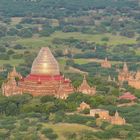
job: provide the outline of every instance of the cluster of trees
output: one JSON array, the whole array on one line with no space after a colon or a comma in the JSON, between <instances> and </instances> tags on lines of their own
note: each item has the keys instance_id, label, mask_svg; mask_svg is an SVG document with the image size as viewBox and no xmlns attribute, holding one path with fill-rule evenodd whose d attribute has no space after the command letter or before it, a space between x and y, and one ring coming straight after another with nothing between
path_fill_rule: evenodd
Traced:
<instances>
[{"instance_id":1,"label":"cluster of trees","mask_svg":"<svg viewBox=\"0 0 140 140\"><path fill-rule=\"evenodd\" d=\"M91 10L97 8L97 9L102 8L109 7L120 9L124 7L133 8L139 7L138 6L138 2L136 1L132 1L122 0L124 1L119 0L115 1L109 0L104 0L100 1L96 0L90 0L86 1L82 0L78 0L76 3L74 0L70 1L66 0L57 0L59 1L51 0L39 0L33 1L21 0L11 1L9 0L5 2L6 1L2 0L0 1L1 3L2 15L11 16L22 16L20 17L27 15L51 17L52 18L58 18L66 16L75 15L75 16L80 15L87 12L83 12L86 11Z\"/></svg>"},{"instance_id":2,"label":"cluster of trees","mask_svg":"<svg viewBox=\"0 0 140 140\"><path fill-rule=\"evenodd\" d=\"M68 133L64 135L68 139L74 138L78 140L78 138L83 139L89 139L97 138L102 139L121 138L119 139L126 138L135 138L139 136L138 132L140 127L139 122L139 116L138 112L139 108L139 104L133 107L117 108L116 104L118 103L117 99L120 93L118 86L115 82L108 82L101 77L93 77L89 75L87 79L91 86L96 86L97 90L97 94L94 96L89 96L84 94L78 93L71 94L66 100L58 99L52 96L37 97L33 97L28 94L19 95L8 97L0 96L0 113L2 116L6 116L5 119L6 121L2 120L0 122L0 128L5 128L6 130L10 130L9 133L0 133L0 136L3 138L12 136L15 138L19 136L21 137L21 131L27 134L22 136L28 139L37 139L39 135L38 134L42 133L45 137L50 139L54 139L58 138L58 135L54 133L53 129L44 128L38 122L42 123L45 122L58 123L62 122L67 123L76 123L86 125L90 127L103 129L101 131L94 133L94 132L72 133L74 134ZM114 126L108 123L96 120L95 118L86 116L76 115L75 114L71 115L67 114L67 112L72 112L76 111L80 104L83 101L90 105L93 108L102 108L106 109L110 111L112 116L117 109L121 115L125 118L127 122L131 124L130 126ZM79 86L82 80L82 76L77 75L73 75L67 74L73 79L75 87ZM15 118L13 121L12 119L6 120L8 116L13 116L11 118L20 117L20 122L18 119L18 126ZM131 90L127 85L123 85L127 89ZM29 118L24 121L21 117L25 118L27 117ZM33 117L39 120L34 121ZM33 133L26 133L33 130ZM17 133L13 133L14 129ZM132 89L134 94L135 89ZM135 92L139 94L139 91ZM29 119L30 117L33 119ZM134 132L136 133L131 133Z\"/></svg>"},{"instance_id":3,"label":"cluster of trees","mask_svg":"<svg viewBox=\"0 0 140 140\"><path fill-rule=\"evenodd\" d=\"M108 104L115 104L115 100L113 103L113 101L108 102L108 97L100 94L97 95L92 97L90 96L78 93L73 93L75 94L71 94L66 100L58 99L54 97L50 96L45 96L38 99L38 102L33 103L33 99L31 95L25 94L20 96L20 95L15 96L7 98L8 97L1 96L0 99L0 112L1 114L10 115L17 115L23 113L28 113L32 112L39 113L44 113L49 115L51 113L55 113L59 111L66 112L76 111L81 102L84 101L89 104L92 106L90 107ZM114 95L114 98L117 99L116 95ZM113 94L117 92L112 93Z\"/></svg>"},{"instance_id":4,"label":"cluster of trees","mask_svg":"<svg viewBox=\"0 0 140 140\"><path fill-rule=\"evenodd\" d=\"M18 36L26 38L28 38L33 36L33 33L37 32L37 29L35 28L24 28L21 26L20 25L18 26L18 25L15 27L8 28L8 27L4 25L0 25L0 37L11 36ZM19 27L19 26L20 26L20 30Z\"/></svg>"},{"instance_id":5,"label":"cluster of trees","mask_svg":"<svg viewBox=\"0 0 140 140\"><path fill-rule=\"evenodd\" d=\"M58 30L58 29L51 26L47 25L46 24L41 27L41 30L38 29L40 28L36 26L31 28L27 27L23 27L23 26L19 24L17 25L15 26L17 27L13 27L9 28L6 26L0 25L0 39L1 37L10 36L18 36L24 38L29 38L33 36L35 34L39 34L41 36L50 36L54 31Z\"/></svg>"},{"instance_id":6,"label":"cluster of trees","mask_svg":"<svg viewBox=\"0 0 140 140\"><path fill-rule=\"evenodd\" d=\"M83 51L89 50L87 51L94 50L96 48L96 44L94 43L90 43L86 41L79 40L72 37L71 37L67 39L54 38L52 42L53 43L56 45L65 45L70 46L75 48L80 49Z\"/></svg>"},{"instance_id":7,"label":"cluster of trees","mask_svg":"<svg viewBox=\"0 0 140 140\"><path fill-rule=\"evenodd\" d=\"M93 52L88 52L76 54L75 53L74 58L93 58L104 59L106 56L107 58L108 56L109 60L116 61L120 61L124 62L122 61L131 62L139 62L140 60L140 56L136 54L135 50L134 50L130 48L125 45L121 45L114 47L112 51L106 51L108 50L105 48L108 48L101 45L96 47L96 51L95 52L91 51Z\"/></svg>"},{"instance_id":8,"label":"cluster of trees","mask_svg":"<svg viewBox=\"0 0 140 140\"><path fill-rule=\"evenodd\" d=\"M68 57L72 55L70 54L73 53L73 57L76 58L93 58L104 59L106 57L113 61L119 61L134 62L138 62L140 60L140 56L138 55L134 49L135 47L137 50L139 45L130 45L122 44L115 46L111 49L111 46L107 46L106 44L102 45L95 43L91 43L84 41L76 39L71 37L71 38L66 39L62 39L58 38L53 39L52 43L56 45L62 45L71 46L72 48L76 48L81 50L85 53L74 53L69 51L68 56ZM109 38L105 37L101 39L103 40L101 41L105 41L105 42L109 40ZM59 56L63 56L63 51L62 54Z\"/></svg>"},{"instance_id":9,"label":"cluster of trees","mask_svg":"<svg viewBox=\"0 0 140 140\"><path fill-rule=\"evenodd\" d=\"M0 99L0 114L3 115L3 114L7 115L0 120L0 128L4 128L9 131L9 133L5 132L0 133L1 138L10 137L11 135L15 138L21 136L21 132L27 133L22 137L27 137L31 139L37 139L41 132L45 137L51 139L55 139L59 136L52 130L54 129L46 128L42 127L42 123L50 122L55 124L56 123L76 123L86 125L95 128L99 128L103 131L93 132L87 132L87 131L79 133L72 133L74 134L68 133L64 135L67 139L74 138L78 140L78 138L83 139L91 138L92 139L96 137L100 139L123 138L135 138L139 136L138 132L140 127L139 122L139 116L138 111L140 106L138 105L131 107L122 108L118 108L114 105L107 102L112 101L112 97L107 100L105 99L106 97L97 96L93 96L93 97L78 93L76 93L69 96L67 100L56 99L56 98L51 96L47 96L36 98L26 94L25 95L9 97L9 98L1 96ZM121 116L125 117L126 121L132 125L120 126L115 126L103 121L99 120L95 118L76 114L70 115L65 112L72 112L76 110L79 105L83 100L92 107L98 107L106 109L110 111L112 116L117 109L121 115ZM16 133L13 133L15 129Z\"/></svg>"},{"instance_id":10,"label":"cluster of trees","mask_svg":"<svg viewBox=\"0 0 140 140\"><path fill-rule=\"evenodd\" d=\"M54 140L58 137L53 130L53 129L45 127L44 129L43 124L44 123L46 123L46 121L47 120L43 119L44 115L36 114L31 113L31 114L26 115L22 115L14 117L13 116L1 117L0 124L0 129L2 129L5 131L0 131L0 137L1 139L5 139L18 140L18 139L23 140L27 139L32 140L37 140L43 137L44 138L51 139L49 140Z\"/></svg>"},{"instance_id":11,"label":"cluster of trees","mask_svg":"<svg viewBox=\"0 0 140 140\"><path fill-rule=\"evenodd\" d=\"M24 57L23 54L24 53L16 53L16 50L23 50L26 48L24 47L23 46L19 44L12 46L8 44L3 44L5 45L1 45L0 48L0 59L3 60L10 60L11 58L16 59L22 59Z\"/></svg>"},{"instance_id":12,"label":"cluster of trees","mask_svg":"<svg viewBox=\"0 0 140 140\"><path fill-rule=\"evenodd\" d=\"M67 133L66 136L68 140L72 139L79 140L79 139L82 140L86 140L99 139L101 140L114 138L125 139L136 139L136 137L139 137L138 133L133 133L133 131L136 131L130 126L112 126L110 125L106 122L102 122L101 124L101 128L107 129L104 131L100 131L96 132L88 131L90 130L80 132L78 133Z\"/></svg>"}]
</instances>

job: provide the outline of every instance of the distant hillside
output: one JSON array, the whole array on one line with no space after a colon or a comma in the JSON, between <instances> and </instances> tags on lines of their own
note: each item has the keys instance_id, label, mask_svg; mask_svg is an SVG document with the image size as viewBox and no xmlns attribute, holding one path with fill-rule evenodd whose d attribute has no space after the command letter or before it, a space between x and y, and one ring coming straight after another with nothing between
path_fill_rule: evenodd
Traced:
<instances>
[{"instance_id":1,"label":"distant hillside","mask_svg":"<svg viewBox=\"0 0 140 140\"><path fill-rule=\"evenodd\" d=\"M52 18L57 18L67 16L71 16L69 15L76 16L84 13L86 14L85 10L86 11L94 9L110 7L119 9L122 8L137 8L138 4L137 0L129 1L131 0L0 0L0 14L6 16L24 16L29 15L38 16L42 16Z\"/></svg>"}]
</instances>

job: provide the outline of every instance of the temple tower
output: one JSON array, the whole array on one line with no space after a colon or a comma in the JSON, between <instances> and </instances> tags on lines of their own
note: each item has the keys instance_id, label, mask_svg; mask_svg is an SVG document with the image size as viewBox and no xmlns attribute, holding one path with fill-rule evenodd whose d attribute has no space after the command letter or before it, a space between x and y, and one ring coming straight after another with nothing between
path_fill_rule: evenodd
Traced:
<instances>
[{"instance_id":1,"label":"temple tower","mask_svg":"<svg viewBox=\"0 0 140 140\"><path fill-rule=\"evenodd\" d=\"M124 63L123 68L119 73L118 78L119 82L129 81L129 80L133 79L133 77L132 73L129 72L128 67L126 63Z\"/></svg>"},{"instance_id":2,"label":"temple tower","mask_svg":"<svg viewBox=\"0 0 140 140\"><path fill-rule=\"evenodd\" d=\"M95 95L96 93L96 87L90 87L86 79L86 75L84 75L83 81L79 87L78 86L77 92L79 92L90 95Z\"/></svg>"},{"instance_id":3,"label":"temple tower","mask_svg":"<svg viewBox=\"0 0 140 140\"><path fill-rule=\"evenodd\" d=\"M111 68L111 63L108 61L107 56L101 63L101 67L106 68Z\"/></svg>"}]
</instances>

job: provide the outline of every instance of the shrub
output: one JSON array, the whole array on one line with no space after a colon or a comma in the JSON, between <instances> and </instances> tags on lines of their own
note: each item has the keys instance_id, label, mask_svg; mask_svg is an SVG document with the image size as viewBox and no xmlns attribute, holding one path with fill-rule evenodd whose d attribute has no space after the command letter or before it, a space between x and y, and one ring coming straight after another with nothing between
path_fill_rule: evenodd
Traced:
<instances>
[{"instance_id":1,"label":"shrub","mask_svg":"<svg viewBox=\"0 0 140 140\"><path fill-rule=\"evenodd\" d=\"M28 125L22 124L21 124L19 128L20 131L27 131L28 127Z\"/></svg>"},{"instance_id":2,"label":"shrub","mask_svg":"<svg viewBox=\"0 0 140 140\"><path fill-rule=\"evenodd\" d=\"M54 140L58 137L57 134L56 134L52 131L54 130L50 128L46 128L42 130L42 134L43 134L48 138L52 140Z\"/></svg>"}]
</instances>

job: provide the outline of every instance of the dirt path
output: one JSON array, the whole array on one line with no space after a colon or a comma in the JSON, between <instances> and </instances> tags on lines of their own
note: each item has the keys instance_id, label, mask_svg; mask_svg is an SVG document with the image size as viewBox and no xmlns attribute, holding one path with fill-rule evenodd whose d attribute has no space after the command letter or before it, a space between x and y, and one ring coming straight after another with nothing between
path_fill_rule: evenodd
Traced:
<instances>
[{"instance_id":1,"label":"dirt path","mask_svg":"<svg viewBox=\"0 0 140 140\"><path fill-rule=\"evenodd\" d=\"M83 74L87 74L88 76L88 72L81 71L81 70L73 67L69 67L69 70L77 73Z\"/></svg>"}]
</instances>

